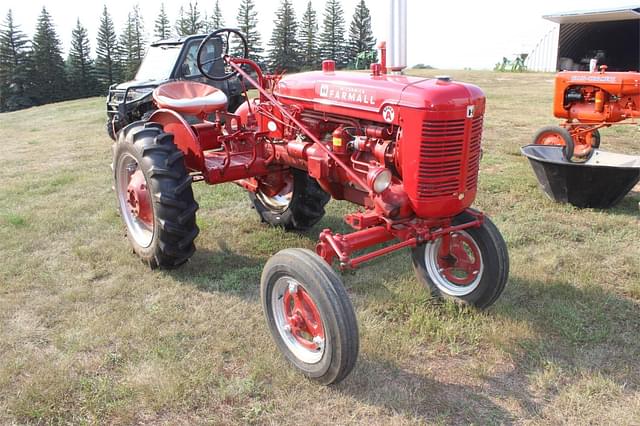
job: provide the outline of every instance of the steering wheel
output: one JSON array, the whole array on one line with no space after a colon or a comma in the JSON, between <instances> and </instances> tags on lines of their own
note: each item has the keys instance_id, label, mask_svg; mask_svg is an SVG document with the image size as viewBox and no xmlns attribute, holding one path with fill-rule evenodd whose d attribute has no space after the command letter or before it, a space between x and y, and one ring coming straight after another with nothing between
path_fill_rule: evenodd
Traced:
<instances>
[{"instance_id":1,"label":"steering wheel","mask_svg":"<svg viewBox=\"0 0 640 426\"><path fill-rule=\"evenodd\" d=\"M235 35L239 37L242 44L243 58L248 58L248 44L246 39L239 30L231 28L222 28L210 33L201 43L196 54L196 63L199 70L203 76L215 81L223 81L237 75L237 71L231 71L222 75L212 75L213 64L229 56L229 49L230 45L229 40L231 35ZM206 45L215 38L219 38L223 41L224 45L219 56L214 58L207 58L209 53ZM213 51L215 51L215 45L212 45ZM226 37L220 36L226 33Z\"/></svg>"}]
</instances>

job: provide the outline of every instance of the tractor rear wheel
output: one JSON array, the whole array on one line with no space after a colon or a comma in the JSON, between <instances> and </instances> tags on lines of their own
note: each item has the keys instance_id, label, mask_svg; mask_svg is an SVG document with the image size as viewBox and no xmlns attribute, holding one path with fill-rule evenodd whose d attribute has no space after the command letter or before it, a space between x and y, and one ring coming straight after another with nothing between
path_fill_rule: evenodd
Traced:
<instances>
[{"instance_id":1,"label":"tractor rear wheel","mask_svg":"<svg viewBox=\"0 0 640 426\"><path fill-rule=\"evenodd\" d=\"M156 123L135 122L120 131L114 149L113 167L118 208L127 229L127 236L136 254L151 267L174 268L184 263L192 256L195 250L194 240L199 232L196 222L196 212L198 206L194 199L191 186L192 180L185 167L182 153L173 142L173 135L163 132L162 126Z\"/></svg>"},{"instance_id":2,"label":"tractor rear wheel","mask_svg":"<svg viewBox=\"0 0 640 426\"><path fill-rule=\"evenodd\" d=\"M330 199L330 195L323 190L313 178L303 171L292 168L286 179L286 184L278 194L269 196L259 189L254 193L249 191L249 196L262 221L271 225L286 228L284 229L303 231L307 230L321 220L325 213L324 207Z\"/></svg>"},{"instance_id":3,"label":"tractor rear wheel","mask_svg":"<svg viewBox=\"0 0 640 426\"><path fill-rule=\"evenodd\" d=\"M442 238L418 246L412 250L413 265L418 280L428 288L435 298L448 298L483 309L487 308L495 302L504 289L508 278L509 262L507 247L499 231L489 218L485 216L482 226L452 233L450 237L450 246L447 253L442 253L441 246ZM454 218L453 225L463 224L474 220L474 216L465 212Z\"/></svg>"},{"instance_id":4,"label":"tractor rear wheel","mask_svg":"<svg viewBox=\"0 0 640 426\"><path fill-rule=\"evenodd\" d=\"M264 313L271 333L279 349L293 366L309 378L323 385L327 385L341 381L349 374L355 365L358 354L359 344L358 328L354 310L341 280L332 268L321 258L309 249L284 249L269 259L263 270L261 280L261 297Z\"/></svg>"}]
</instances>

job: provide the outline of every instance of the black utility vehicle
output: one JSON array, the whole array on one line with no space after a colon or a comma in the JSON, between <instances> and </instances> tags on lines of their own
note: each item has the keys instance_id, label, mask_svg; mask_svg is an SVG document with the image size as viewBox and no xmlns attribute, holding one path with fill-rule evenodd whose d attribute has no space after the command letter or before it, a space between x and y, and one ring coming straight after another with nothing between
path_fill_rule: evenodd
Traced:
<instances>
[{"instance_id":1,"label":"black utility vehicle","mask_svg":"<svg viewBox=\"0 0 640 426\"><path fill-rule=\"evenodd\" d=\"M236 77L218 81L203 76L198 69L196 62L196 53L200 44L207 35L194 35L186 37L155 42L151 45L140 66L134 80L110 86L107 101L107 117L106 130L110 137L115 140L116 134L120 129L132 122L144 119L146 114L155 109L152 99L152 91L158 86L168 81L181 79L198 81L215 87L221 90L226 94L229 103L228 110L232 113L244 100L241 81ZM224 61L214 61L208 66L212 67L211 75L226 75ZM212 58L221 57L222 39L215 43L209 43L216 51L210 52Z\"/></svg>"}]
</instances>

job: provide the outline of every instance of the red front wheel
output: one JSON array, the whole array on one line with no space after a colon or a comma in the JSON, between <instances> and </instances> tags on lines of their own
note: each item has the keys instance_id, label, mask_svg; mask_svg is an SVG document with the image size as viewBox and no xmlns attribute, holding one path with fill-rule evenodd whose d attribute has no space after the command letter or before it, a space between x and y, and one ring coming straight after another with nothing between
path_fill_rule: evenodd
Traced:
<instances>
[{"instance_id":1,"label":"red front wheel","mask_svg":"<svg viewBox=\"0 0 640 426\"><path fill-rule=\"evenodd\" d=\"M486 215L483 224L479 227L456 232L414 248L412 254L414 268L418 280L428 288L434 297L453 299L483 309L493 304L504 290L508 277L509 264L507 247L499 231ZM462 213L453 220L454 226L475 220L473 216L467 213Z\"/></svg>"},{"instance_id":2,"label":"red front wheel","mask_svg":"<svg viewBox=\"0 0 640 426\"><path fill-rule=\"evenodd\" d=\"M359 344L357 323L353 308L340 279L324 260L314 253L305 249L287 249L279 252L270 259L265 266L261 280L261 298L268 326L279 349L295 368L311 379L325 385L341 381L348 375L355 365Z\"/></svg>"}]
</instances>

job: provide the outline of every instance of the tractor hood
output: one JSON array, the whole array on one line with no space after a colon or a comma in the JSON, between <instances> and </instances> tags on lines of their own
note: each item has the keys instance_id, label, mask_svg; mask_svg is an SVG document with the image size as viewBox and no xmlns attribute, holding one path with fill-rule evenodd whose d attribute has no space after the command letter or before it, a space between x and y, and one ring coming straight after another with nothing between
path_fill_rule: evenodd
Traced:
<instances>
[{"instance_id":1,"label":"tractor hood","mask_svg":"<svg viewBox=\"0 0 640 426\"><path fill-rule=\"evenodd\" d=\"M156 80L147 80L143 81L133 80L121 83L115 86L113 90L120 90L124 91L128 88L139 86L157 86L167 81L167 79L160 79Z\"/></svg>"},{"instance_id":2,"label":"tractor hood","mask_svg":"<svg viewBox=\"0 0 640 426\"><path fill-rule=\"evenodd\" d=\"M394 122L393 116L390 120L382 117L387 106L408 108L439 112L463 109L472 104L484 109L484 94L477 86L452 81L448 78L423 78L400 75L373 75L357 72L330 72L318 71L296 74L284 77L275 87L274 93L280 101L286 104L303 104L305 108L330 113L354 114L363 118L379 121Z\"/></svg>"}]
</instances>

